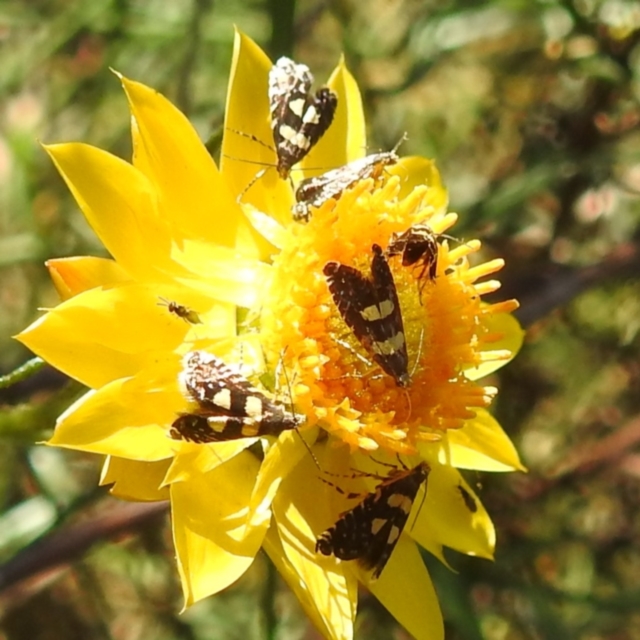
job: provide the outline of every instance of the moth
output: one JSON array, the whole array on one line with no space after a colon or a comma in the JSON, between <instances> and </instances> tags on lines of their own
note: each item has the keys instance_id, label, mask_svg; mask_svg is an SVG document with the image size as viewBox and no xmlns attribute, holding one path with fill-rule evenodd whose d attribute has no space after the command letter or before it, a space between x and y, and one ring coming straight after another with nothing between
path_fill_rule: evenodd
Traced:
<instances>
[{"instance_id":1,"label":"moth","mask_svg":"<svg viewBox=\"0 0 640 640\"><path fill-rule=\"evenodd\" d=\"M356 268L334 261L328 262L323 269L332 298L341 316L358 341L385 373L392 376L398 386L407 387L410 383L410 375L408 369L408 356L401 311L394 279L382 249L375 243L372 247L371 275L367 276Z\"/></svg>"},{"instance_id":2,"label":"moth","mask_svg":"<svg viewBox=\"0 0 640 640\"><path fill-rule=\"evenodd\" d=\"M316 552L325 555L332 555L342 560L356 560L363 569L371 572L371 580L377 579L386 565L405 526L420 486L428 479L430 468L427 463L423 462L411 469L398 469L381 482L374 492L368 494L353 508L342 513L334 525L322 533L317 539L315 548Z\"/></svg>"},{"instance_id":3,"label":"moth","mask_svg":"<svg viewBox=\"0 0 640 640\"><path fill-rule=\"evenodd\" d=\"M327 87L320 88L315 94L311 93L313 78L308 67L302 64L298 64L286 57L281 57L272 67L269 73L268 90L270 109L271 126L277 157L277 172L283 179L287 179L293 166L303 159L324 134L332 123L338 102L336 94Z\"/></svg>"},{"instance_id":4,"label":"moth","mask_svg":"<svg viewBox=\"0 0 640 640\"><path fill-rule=\"evenodd\" d=\"M217 442L255 436L278 435L283 431L295 428L304 421L304 417L285 410L282 405L271 400L236 370L214 355L203 351L193 351L186 354L183 360L183 370L180 377L181 383L190 399L196 402L199 408L194 412L181 414L172 424L169 433L172 438L199 443Z\"/></svg>"},{"instance_id":5,"label":"moth","mask_svg":"<svg viewBox=\"0 0 640 640\"><path fill-rule=\"evenodd\" d=\"M396 164L400 157L394 151L372 154L317 176L302 180L295 192L296 203L293 207L293 219L298 222L308 222L311 216L311 208L320 206L330 199L338 200L346 190L352 187L360 181L369 178L379 180L385 167Z\"/></svg>"}]
</instances>

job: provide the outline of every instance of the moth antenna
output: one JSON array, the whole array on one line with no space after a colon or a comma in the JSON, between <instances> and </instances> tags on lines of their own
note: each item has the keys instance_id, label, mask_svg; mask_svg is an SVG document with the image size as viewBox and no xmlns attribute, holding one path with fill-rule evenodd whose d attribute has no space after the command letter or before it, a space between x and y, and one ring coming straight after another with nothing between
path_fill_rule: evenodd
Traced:
<instances>
[{"instance_id":1,"label":"moth antenna","mask_svg":"<svg viewBox=\"0 0 640 640\"><path fill-rule=\"evenodd\" d=\"M253 134L248 133L238 130L231 128L227 128L227 130L235 134L249 139L276 154L276 150L270 145L266 143Z\"/></svg>"},{"instance_id":2,"label":"moth antenna","mask_svg":"<svg viewBox=\"0 0 640 640\"><path fill-rule=\"evenodd\" d=\"M370 367L374 366L372 361L371 361L361 354L351 345L347 341L342 338L334 338L335 342L347 350L355 357Z\"/></svg>"},{"instance_id":3,"label":"moth antenna","mask_svg":"<svg viewBox=\"0 0 640 640\"><path fill-rule=\"evenodd\" d=\"M268 170L274 167L268 167L259 171L258 171L252 179L244 188L237 197L236 200L237 203L241 203L242 199L254 184L267 173Z\"/></svg>"},{"instance_id":4,"label":"moth antenna","mask_svg":"<svg viewBox=\"0 0 640 640\"><path fill-rule=\"evenodd\" d=\"M421 327L420 336L417 355L412 369L410 375L412 379L420 363L421 354L424 341L424 327L425 326ZM404 389L408 407L408 414L405 420L405 422L409 420L412 414L412 406L410 394L408 389Z\"/></svg>"},{"instance_id":5,"label":"moth antenna","mask_svg":"<svg viewBox=\"0 0 640 640\"><path fill-rule=\"evenodd\" d=\"M309 453L314 463L318 469L322 472L322 469L317 458L311 449L309 445L303 437L299 430L297 425L294 430ZM293 401L293 397L292 390L288 374L285 366L282 366L282 373L288 388L290 400L291 410L292 414L296 415ZM280 358L280 362L282 362L282 358L286 350L286 346Z\"/></svg>"},{"instance_id":6,"label":"moth antenna","mask_svg":"<svg viewBox=\"0 0 640 640\"><path fill-rule=\"evenodd\" d=\"M350 469L352 473L350 474L341 474L329 472L325 470L322 470L322 473L329 476L343 478L352 479L368 477L369 478L373 478L377 480L385 480L386 478L377 474L360 470L352 467ZM324 480L328 484L333 484L328 481ZM387 465L394 468L393 465ZM385 464L384 462L379 464Z\"/></svg>"},{"instance_id":7,"label":"moth antenna","mask_svg":"<svg viewBox=\"0 0 640 640\"><path fill-rule=\"evenodd\" d=\"M399 148L404 142L408 140L408 133L405 131L394 147L392 149L392 153L396 153Z\"/></svg>"},{"instance_id":8,"label":"moth antenna","mask_svg":"<svg viewBox=\"0 0 640 640\"><path fill-rule=\"evenodd\" d=\"M268 168L275 168L276 165L272 163L255 160L247 159L229 155L224 153L224 158L238 162L243 162L241 163L260 166Z\"/></svg>"},{"instance_id":9,"label":"moth antenna","mask_svg":"<svg viewBox=\"0 0 640 640\"><path fill-rule=\"evenodd\" d=\"M418 508L416 511L416 514L411 524L412 529L417 519L418 518L423 506L426 499L428 486L428 477L426 481L424 484L424 491L422 499Z\"/></svg>"},{"instance_id":10,"label":"moth antenna","mask_svg":"<svg viewBox=\"0 0 640 640\"><path fill-rule=\"evenodd\" d=\"M276 168L277 165L275 163L271 163L254 160L250 160L245 158L241 158L227 154L223 154L225 158L235 161L240 162L247 164L251 164L265 167L270 168ZM304 171L327 171L331 169L326 167L313 167L305 166ZM291 172L296 171L300 171L304 170L300 167L295 167L290 170ZM340 168L338 167L332 167L335 168Z\"/></svg>"},{"instance_id":11,"label":"moth antenna","mask_svg":"<svg viewBox=\"0 0 640 640\"><path fill-rule=\"evenodd\" d=\"M341 487L321 476L319 476L319 480L333 488L348 499L354 499L359 498L366 494L358 492L347 492ZM334 476L339 476L339 474L328 474ZM322 472L326 474L329 472Z\"/></svg>"},{"instance_id":12,"label":"moth antenna","mask_svg":"<svg viewBox=\"0 0 640 640\"><path fill-rule=\"evenodd\" d=\"M409 467L405 464L401 458L399 453L396 453L396 457L398 461L405 471L409 471Z\"/></svg>"},{"instance_id":13,"label":"moth antenna","mask_svg":"<svg viewBox=\"0 0 640 640\"><path fill-rule=\"evenodd\" d=\"M368 457L377 464L378 464L385 467L393 469L397 469L396 465L379 460L372 455ZM403 468L406 468L402 462L398 455L398 458Z\"/></svg>"}]
</instances>

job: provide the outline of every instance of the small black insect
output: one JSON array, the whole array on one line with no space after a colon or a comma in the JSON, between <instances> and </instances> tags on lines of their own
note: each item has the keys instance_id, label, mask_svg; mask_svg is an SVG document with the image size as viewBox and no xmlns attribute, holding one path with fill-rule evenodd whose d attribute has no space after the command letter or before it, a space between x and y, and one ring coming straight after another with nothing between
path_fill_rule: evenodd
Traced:
<instances>
[{"instance_id":1,"label":"small black insect","mask_svg":"<svg viewBox=\"0 0 640 640\"><path fill-rule=\"evenodd\" d=\"M361 502L351 509L342 513L336 523L317 538L315 551L324 555L333 555L342 560L356 560L363 569L372 572L371 579L377 579L386 565L405 526L420 486L427 480L430 470L428 463L422 462L412 469L396 470L380 483L374 492L367 494Z\"/></svg>"},{"instance_id":2,"label":"small black insect","mask_svg":"<svg viewBox=\"0 0 640 640\"><path fill-rule=\"evenodd\" d=\"M410 384L410 375L408 369L408 356L402 316L394 280L386 259L380 246L375 244L372 247L371 275L369 278L356 268L332 261L324 266L323 272L327 279L329 290L341 316L362 346L388 375L392 376L399 386L406 387Z\"/></svg>"},{"instance_id":3,"label":"small black insect","mask_svg":"<svg viewBox=\"0 0 640 640\"><path fill-rule=\"evenodd\" d=\"M361 180L372 178L377 181L381 176L385 167L396 164L399 158L395 151L373 154L351 162L343 166L315 177L308 178L300 182L295 194L296 203L293 207L293 219L298 222L308 222L311 216L311 207L319 207L325 202L331 199L339 199L344 191L352 187Z\"/></svg>"},{"instance_id":4,"label":"small black insect","mask_svg":"<svg viewBox=\"0 0 640 640\"><path fill-rule=\"evenodd\" d=\"M337 107L337 95L327 87L320 88L313 96L311 89L313 78L307 65L297 64L289 58L281 57L271 69L269 73L269 97L272 132L276 148L278 173L284 180L288 177L292 167L300 161L319 140L331 124Z\"/></svg>"},{"instance_id":5,"label":"small black insect","mask_svg":"<svg viewBox=\"0 0 640 640\"><path fill-rule=\"evenodd\" d=\"M162 298L159 299L162 300L158 304L167 308L169 312L184 320L186 322L190 324L203 324L197 312L185 306L173 301Z\"/></svg>"},{"instance_id":6,"label":"small black insect","mask_svg":"<svg viewBox=\"0 0 640 640\"><path fill-rule=\"evenodd\" d=\"M193 351L185 355L181 381L190 399L199 404L196 412L182 414L173 422L169 433L172 438L200 443L214 442L266 435L278 435L285 430L295 428L304 420L304 416L288 412L279 404L271 400L237 371L212 354L202 351Z\"/></svg>"},{"instance_id":7,"label":"small black insect","mask_svg":"<svg viewBox=\"0 0 640 640\"><path fill-rule=\"evenodd\" d=\"M458 489L465 504L468 510L472 513L477 513L478 507L475 499L467 489L461 485L458 485Z\"/></svg>"}]
</instances>

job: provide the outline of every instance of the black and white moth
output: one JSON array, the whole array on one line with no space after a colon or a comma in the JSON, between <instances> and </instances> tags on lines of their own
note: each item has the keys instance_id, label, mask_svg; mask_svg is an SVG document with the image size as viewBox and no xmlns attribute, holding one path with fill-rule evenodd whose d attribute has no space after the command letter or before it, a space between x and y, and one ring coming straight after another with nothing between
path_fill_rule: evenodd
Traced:
<instances>
[{"instance_id":1,"label":"black and white moth","mask_svg":"<svg viewBox=\"0 0 640 640\"><path fill-rule=\"evenodd\" d=\"M395 284L390 268L380 246L375 243L372 247L371 275L368 277L356 268L333 261L324 266L323 272L327 279L329 290L340 314L359 342L383 371L394 378L399 387L407 387L410 383L410 375L408 369L408 356L402 316Z\"/></svg>"},{"instance_id":2,"label":"black and white moth","mask_svg":"<svg viewBox=\"0 0 640 640\"><path fill-rule=\"evenodd\" d=\"M169 433L172 438L199 443L217 442L255 436L278 435L285 430L295 428L304 420L303 416L286 411L283 406L271 400L261 391L253 386L246 378L215 355L202 351L194 351L186 354L183 360L183 370L180 377L188 398L198 403L197 411L182 414L172 423Z\"/></svg>"},{"instance_id":3,"label":"black and white moth","mask_svg":"<svg viewBox=\"0 0 640 640\"><path fill-rule=\"evenodd\" d=\"M363 569L371 572L371 580L377 579L383 570L405 526L420 486L427 480L430 468L427 463L422 462L412 469L397 470L380 483L374 492L367 494L363 500L351 509L342 513L334 525L325 531L317 538L315 551L324 555L332 555L342 560L356 560Z\"/></svg>"},{"instance_id":4,"label":"black and white moth","mask_svg":"<svg viewBox=\"0 0 640 640\"><path fill-rule=\"evenodd\" d=\"M160 302L158 304L167 308L169 312L184 320L186 322L190 324L203 324L197 312L189 308L176 302L162 298L160 298Z\"/></svg>"},{"instance_id":5,"label":"black and white moth","mask_svg":"<svg viewBox=\"0 0 640 640\"><path fill-rule=\"evenodd\" d=\"M402 233L392 233L385 253L387 258L402 255L402 266L413 266L421 262L421 270L418 276L419 281L428 273L429 280L434 280L437 274L438 258L438 250L439 246L437 240L438 236L425 222L414 224Z\"/></svg>"},{"instance_id":6,"label":"black and white moth","mask_svg":"<svg viewBox=\"0 0 640 640\"><path fill-rule=\"evenodd\" d=\"M276 149L278 174L284 179L288 177L292 167L305 157L326 131L332 122L337 106L337 95L327 87L320 88L315 94L311 93L313 77L306 65L298 64L286 57L281 57L272 67L269 73L269 86L268 93L270 106L271 126Z\"/></svg>"},{"instance_id":7,"label":"black and white moth","mask_svg":"<svg viewBox=\"0 0 640 640\"><path fill-rule=\"evenodd\" d=\"M308 222L311 216L311 208L320 206L330 199L339 199L344 191L352 187L361 180L372 178L377 181L382 174L384 167L396 164L400 158L394 150L370 155L351 162L341 167L301 181L295 193L296 203L293 207L293 219L298 222Z\"/></svg>"}]
</instances>

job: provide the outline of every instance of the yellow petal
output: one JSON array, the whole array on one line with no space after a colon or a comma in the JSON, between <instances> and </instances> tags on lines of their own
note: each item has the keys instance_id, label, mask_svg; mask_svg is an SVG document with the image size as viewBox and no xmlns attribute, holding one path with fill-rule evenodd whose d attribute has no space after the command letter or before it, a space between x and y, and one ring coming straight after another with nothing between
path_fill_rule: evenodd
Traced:
<instances>
[{"instance_id":1,"label":"yellow petal","mask_svg":"<svg viewBox=\"0 0 640 640\"><path fill-rule=\"evenodd\" d=\"M452 572L456 573L455 569L451 566L444 554L444 549L438 538L425 526L421 526L418 516L414 527L413 525L408 533L413 540L437 559Z\"/></svg>"},{"instance_id":2,"label":"yellow petal","mask_svg":"<svg viewBox=\"0 0 640 640\"><path fill-rule=\"evenodd\" d=\"M387 565L378 580L366 585L384 606L416 640L438 640L444 638L444 628L437 597L429 575L415 543L406 536L401 536Z\"/></svg>"},{"instance_id":3,"label":"yellow petal","mask_svg":"<svg viewBox=\"0 0 640 640\"><path fill-rule=\"evenodd\" d=\"M495 530L492 522L482 504L461 477L456 469L434 464L428 479L426 498L422 503L415 520L407 529L412 538L421 544L424 539L426 547L430 540L435 539L438 543L467 554L492 559L495 546ZM460 490L462 486L467 493L467 499L473 500L472 510L468 507ZM415 502L420 504L419 497Z\"/></svg>"},{"instance_id":4,"label":"yellow petal","mask_svg":"<svg viewBox=\"0 0 640 640\"><path fill-rule=\"evenodd\" d=\"M501 339L488 343L483 343L482 350L485 356L492 351L511 351L511 358L505 358L498 360L490 360L483 363L478 367L465 371L466 377L472 380L476 380L492 373L506 364L517 354L521 347L524 339L525 333L514 316L511 314L500 313L502 314L487 314L484 320L485 324L491 334L502 335Z\"/></svg>"},{"instance_id":5,"label":"yellow petal","mask_svg":"<svg viewBox=\"0 0 640 640\"><path fill-rule=\"evenodd\" d=\"M318 471L309 455L303 456L291 472L285 476L272 504L278 540L270 534L267 538L272 544L272 550L281 547L285 554L279 556L266 550L286 580L289 573L294 577L288 581L305 610L319 630L329 638L350 638L357 605L357 580L352 572L343 570L342 564L332 556L328 557L315 553L316 534L322 531L322 523L326 521L327 502L317 499L319 481L317 477Z\"/></svg>"},{"instance_id":6,"label":"yellow petal","mask_svg":"<svg viewBox=\"0 0 640 640\"><path fill-rule=\"evenodd\" d=\"M159 305L155 288L126 283L112 288L95 288L75 296L48 312L19 335L17 339L58 369L89 386L96 388L112 380L132 375L154 359L157 352L172 351L180 345L190 327L182 321L171 317L166 308Z\"/></svg>"},{"instance_id":7,"label":"yellow petal","mask_svg":"<svg viewBox=\"0 0 640 640\"><path fill-rule=\"evenodd\" d=\"M258 210L269 214L282 224L290 223L293 195L288 182L280 179L275 169L277 158L274 150L269 111L268 90L268 78L271 62L261 49L247 36L236 30L230 80L227 96L225 124L220 164L222 173L230 185L235 196L241 196L241 201L252 205ZM266 172L245 192L260 171Z\"/></svg>"},{"instance_id":8,"label":"yellow petal","mask_svg":"<svg viewBox=\"0 0 640 640\"><path fill-rule=\"evenodd\" d=\"M170 231L166 223L157 215L155 188L144 175L130 164L102 150L81 143L71 143L46 146L45 147L68 186L89 223L109 252L124 269L133 277L140 280L157 278L162 270L172 271L168 260L170 239Z\"/></svg>"},{"instance_id":9,"label":"yellow petal","mask_svg":"<svg viewBox=\"0 0 640 640\"><path fill-rule=\"evenodd\" d=\"M168 426L174 419L180 408L184 407L184 399L180 393L176 382L178 363L174 361L161 363L154 367L139 373L136 377L114 381L98 390L87 393L60 416L49 444L86 451L150 462L168 458L173 454L174 443L167 435Z\"/></svg>"},{"instance_id":10,"label":"yellow petal","mask_svg":"<svg viewBox=\"0 0 640 640\"><path fill-rule=\"evenodd\" d=\"M159 501L168 500L170 496L168 487L160 487L167 470L170 460L162 460L155 462L142 462L109 456L106 460L102 470L100 485L112 485L109 490L110 494L123 500L142 501Z\"/></svg>"},{"instance_id":11,"label":"yellow petal","mask_svg":"<svg viewBox=\"0 0 640 640\"><path fill-rule=\"evenodd\" d=\"M176 454L161 484L168 485L173 483L187 481L195 474L203 474L216 468L236 456L254 443L258 438L243 438L238 440L217 443L209 445L203 445L198 443L180 442L176 449Z\"/></svg>"},{"instance_id":12,"label":"yellow petal","mask_svg":"<svg viewBox=\"0 0 640 640\"><path fill-rule=\"evenodd\" d=\"M193 127L186 117L161 94L144 85L120 76L133 115L134 163L146 175L158 194L158 213L179 236L194 238L229 247L235 247L238 225L241 219L241 211L215 164Z\"/></svg>"},{"instance_id":13,"label":"yellow petal","mask_svg":"<svg viewBox=\"0 0 640 640\"><path fill-rule=\"evenodd\" d=\"M450 465L458 468L497 472L518 470L526 471L512 442L496 420L485 410L480 409L476 412L476 417L466 422L463 428L456 430L448 430L446 437L442 441L438 457L441 464Z\"/></svg>"},{"instance_id":14,"label":"yellow petal","mask_svg":"<svg viewBox=\"0 0 640 640\"><path fill-rule=\"evenodd\" d=\"M301 458L309 453L301 442L298 433L289 431L280 435L277 442L272 445L267 452L261 465L256 484L250 501L250 513L251 523L256 525L271 520L271 504L283 478L287 477L293 467L297 465Z\"/></svg>"},{"instance_id":15,"label":"yellow petal","mask_svg":"<svg viewBox=\"0 0 640 640\"><path fill-rule=\"evenodd\" d=\"M301 162L305 177L318 175L326 171L343 165L353 160L363 157L367 153L366 144L366 132L362 100L356 81L348 70L342 58L328 81L328 86L336 93L338 100L336 112L332 123L327 131L309 153Z\"/></svg>"},{"instance_id":16,"label":"yellow petal","mask_svg":"<svg viewBox=\"0 0 640 640\"><path fill-rule=\"evenodd\" d=\"M251 205L247 204L242 208L252 227L266 239L272 247L271 252L271 256L277 253L282 249L283 243L283 238L287 238L289 233L282 225L269 215L256 209Z\"/></svg>"},{"instance_id":17,"label":"yellow petal","mask_svg":"<svg viewBox=\"0 0 640 640\"><path fill-rule=\"evenodd\" d=\"M292 552L285 550L286 546L279 537L280 529L272 527L265 538L264 549L274 564L279 573L285 580L298 599L308 617L324 638L335 640L351 640L353 636L353 623L355 619L357 603L357 581L353 575L345 575L339 566L326 572L307 556L299 558L297 562L291 562ZM299 573L302 565L303 573Z\"/></svg>"},{"instance_id":18,"label":"yellow petal","mask_svg":"<svg viewBox=\"0 0 640 640\"><path fill-rule=\"evenodd\" d=\"M419 156L405 156L396 165L388 167L387 172L391 175L399 175L401 187L399 197L404 199L417 187L426 185L430 187L424 204L432 206L436 213L445 213L448 202L448 193L442 182L439 171L433 161Z\"/></svg>"},{"instance_id":19,"label":"yellow petal","mask_svg":"<svg viewBox=\"0 0 640 640\"><path fill-rule=\"evenodd\" d=\"M186 240L179 248L175 247L172 255L176 262L183 265L200 278L176 278L177 282L182 282L187 286L201 291L220 301L246 307L254 306L260 294L260 290L270 273L270 266L253 258L242 258L235 250L224 247L216 247L206 243Z\"/></svg>"},{"instance_id":20,"label":"yellow petal","mask_svg":"<svg viewBox=\"0 0 640 640\"><path fill-rule=\"evenodd\" d=\"M253 527L246 531L246 506L252 490L259 463L253 455L247 453L236 457L206 474L194 475L189 481L171 484L173 530L179 570L181 576L186 606L224 589L238 579L251 564L263 541L267 527Z\"/></svg>"},{"instance_id":21,"label":"yellow petal","mask_svg":"<svg viewBox=\"0 0 640 640\"><path fill-rule=\"evenodd\" d=\"M84 291L100 286L125 282L131 278L117 262L109 259L87 256L52 259L45 262L54 285L62 300L66 300Z\"/></svg>"}]
</instances>

